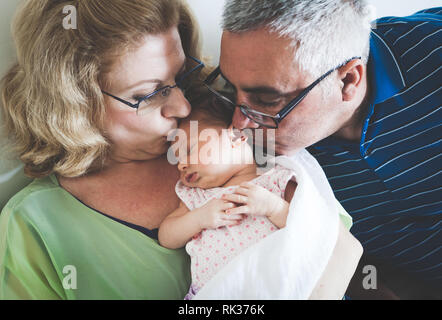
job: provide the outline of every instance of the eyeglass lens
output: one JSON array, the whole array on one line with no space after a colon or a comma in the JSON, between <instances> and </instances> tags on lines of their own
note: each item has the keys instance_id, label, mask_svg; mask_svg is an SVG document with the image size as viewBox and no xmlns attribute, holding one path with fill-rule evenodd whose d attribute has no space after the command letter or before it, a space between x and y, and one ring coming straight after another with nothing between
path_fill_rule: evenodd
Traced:
<instances>
[{"instance_id":1,"label":"eyeglass lens","mask_svg":"<svg viewBox=\"0 0 442 320\"><path fill-rule=\"evenodd\" d=\"M171 94L171 92L174 88L178 88L185 94L186 90L190 87L194 78L195 71L190 74L185 73L195 68L199 64L191 58L187 58L186 66L186 70L176 77L176 84L172 86L167 86L157 92L139 103L137 110L137 115L143 116L164 105L167 101ZM193 70L197 71L198 69Z\"/></svg>"},{"instance_id":2,"label":"eyeglass lens","mask_svg":"<svg viewBox=\"0 0 442 320\"><path fill-rule=\"evenodd\" d=\"M235 101L236 97L236 92L233 86L220 74L213 80L212 84L206 85L211 92L215 94L215 96L212 102L212 108L224 108L230 111L234 110L236 107ZM239 106L243 114L253 121L254 121L261 125L268 127L276 127L275 121L272 118L250 109L244 106Z\"/></svg>"}]
</instances>

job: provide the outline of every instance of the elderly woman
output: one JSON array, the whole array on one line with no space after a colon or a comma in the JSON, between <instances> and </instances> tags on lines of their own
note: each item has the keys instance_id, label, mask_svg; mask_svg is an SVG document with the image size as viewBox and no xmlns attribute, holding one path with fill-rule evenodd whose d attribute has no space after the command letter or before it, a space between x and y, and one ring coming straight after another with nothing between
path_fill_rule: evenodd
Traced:
<instances>
[{"instance_id":1,"label":"elderly woman","mask_svg":"<svg viewBox=\"0 0 442 320\"><path fill-rule=\"evenodd\" d=\"M163 219L180 204L173 189L179 177L178 169L167 161L168 133L177 127L179 120L189 115L191 108L182 91L195 79L202 66L199 62L198 39L195 24L186 5L178 0L65 1L45 0L28 0L19 10L13 27L17 50L18 61L4 77L1 89L6 131L14 142L15 150L25 165L25 174L36 179L9 201L0 216L0 299L183 299L190 285L190 261L184 249L172 250L161 247L157 240L157 229ZM347 231L340 236L334 256L316 293L318 297L328 297L326 277L332 279L329 287L345 289L360 256L360 249ZM77 29L67 30L63 28L63 7L74 3L77 13ZM349 264L336 262L348 257Z\"/></svg>"}]
</instances>

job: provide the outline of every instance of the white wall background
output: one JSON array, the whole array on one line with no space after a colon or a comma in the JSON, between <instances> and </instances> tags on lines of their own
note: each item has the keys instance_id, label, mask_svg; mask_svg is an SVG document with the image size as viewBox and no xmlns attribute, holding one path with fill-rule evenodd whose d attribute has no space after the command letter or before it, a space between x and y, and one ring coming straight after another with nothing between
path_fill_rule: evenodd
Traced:
<instances>
[{"instance_id":1,"label":"white wall background","mask_svg":"<svg viewBox=\"0 0 442 320\"><path fill-rule=\"evenodd\" d=\"M188 1L196 16L202 30L204 54L212 58L212 63L217 64L219 57L219 47L221 35L220 21L224 0L188 0ZM14 12L20 0L0 0L0 78L4 73L14 60L14 52L12 42L10 35L10 22ZM5 203L6 200L29 181L23 176L20 164L16 161L10 161L0 149L0 210ZM442 5L440 0L367 0L376 7L376 11L377 17L388 16L399 16L408 15L423 9ZM0 135L0 147L3 140Z\"/></svg>"}]
</instances>

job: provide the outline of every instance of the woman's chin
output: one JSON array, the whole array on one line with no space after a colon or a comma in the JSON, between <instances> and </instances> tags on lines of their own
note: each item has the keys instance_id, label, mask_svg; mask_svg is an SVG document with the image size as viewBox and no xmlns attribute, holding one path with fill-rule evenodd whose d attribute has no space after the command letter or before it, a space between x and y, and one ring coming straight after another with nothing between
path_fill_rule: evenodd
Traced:
<instances>
[{"instance_id":1,"label":"woman's chin","mask_svg":"<svg viewBox=\"0 0 442 320\"><path fill-rule=\"evenodd\" d=\"M163 155L167 153L169 148L170 148L170 143L171 142L167 141L167 137L162 137L158 142L156 145L156 147L151 149L150 153L155 154L159 156Z\"/></svg>"}]
</instances>

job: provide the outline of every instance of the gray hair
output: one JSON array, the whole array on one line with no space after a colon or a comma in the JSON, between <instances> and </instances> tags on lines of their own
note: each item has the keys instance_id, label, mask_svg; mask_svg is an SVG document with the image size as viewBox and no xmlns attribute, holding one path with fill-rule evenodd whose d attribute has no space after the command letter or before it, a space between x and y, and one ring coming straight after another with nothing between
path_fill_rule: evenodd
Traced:
<instances>
[{"instance_id":1,"label":"gray hair","mask_svg":"<svg viewBox=\"0 0 442 320\"><path fill-rule=\"evenodd\" d=\"M294 52L294 59L302 71L317 77L353 57L360 56L363 62L367 64L369 52L369 40L371 27L370 22L373 18L374 8L364 0L227 0L225 6L223 15L222 28L228 32L239 33L265 28L281 37L288 37L293 40L292 45ZM323 89L328 85L324 80Z\"/></svg>"}]
</instances>

